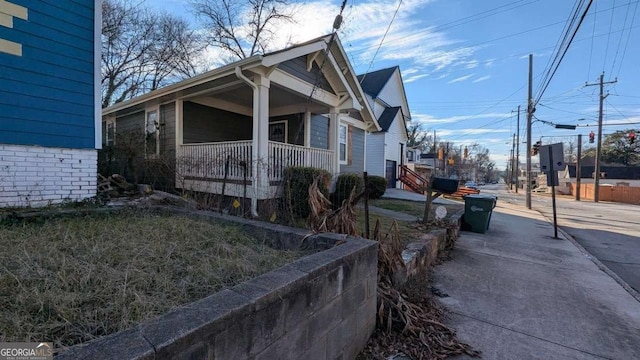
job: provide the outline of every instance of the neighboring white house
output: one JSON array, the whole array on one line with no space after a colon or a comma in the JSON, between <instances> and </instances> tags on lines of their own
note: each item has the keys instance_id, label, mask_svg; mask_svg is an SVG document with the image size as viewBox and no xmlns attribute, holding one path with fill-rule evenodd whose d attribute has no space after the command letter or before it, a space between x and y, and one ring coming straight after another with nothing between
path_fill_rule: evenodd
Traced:
<instances>
[{"instance_id":1,"label":"neighboring white house","mask_svg":"<svg viewBox=\"0 0 640 360\"><path fill-rule=\"evenodd\" d=\"M401 188L402 184L398 179L399 167L406 163L405 154L408 137L405 123L411 119L409 108L399 67L395 67L384 69L358 76L362 88L382 130L375 132L367 133L366 140L366 170L369 174L386 177L390 188Z\"/></svg>"}]
</instances>

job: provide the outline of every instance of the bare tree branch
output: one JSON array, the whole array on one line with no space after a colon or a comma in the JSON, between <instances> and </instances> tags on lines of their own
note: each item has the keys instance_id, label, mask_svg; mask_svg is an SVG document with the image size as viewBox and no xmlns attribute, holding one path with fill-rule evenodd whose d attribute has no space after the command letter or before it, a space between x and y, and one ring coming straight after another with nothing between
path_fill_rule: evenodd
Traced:
<instances>
[{"instance_id":1,"label":"bare tree branch","mask_svg":"<svg viewBox=\"0 0 640 360\"><path fill-rule=\"evenodd\" d=\"M148 91L154 90L171 82L195 75L197 68L196 62L204 46L196 32L190 29L185 20L166 13L154 12L128 0L103 0L102 5L103 18L102 27L102 106L105 107Z\"/></svg>"},{"instance_id":2,"label":"bare tree branch","mask_svg":"<svg viewBox=\"0 0 640 360\"><path fill-rule=\"evenodd\" d=\"M289 0L191 0L191 7L201 24L208 32L206 36L207 42L211 45L221 49L234 60L243 59L266 51L273 42L276 34L270 29L277 21L292 22L293 18L291 14L285 12Z\"/></svg>"}]
</instances>

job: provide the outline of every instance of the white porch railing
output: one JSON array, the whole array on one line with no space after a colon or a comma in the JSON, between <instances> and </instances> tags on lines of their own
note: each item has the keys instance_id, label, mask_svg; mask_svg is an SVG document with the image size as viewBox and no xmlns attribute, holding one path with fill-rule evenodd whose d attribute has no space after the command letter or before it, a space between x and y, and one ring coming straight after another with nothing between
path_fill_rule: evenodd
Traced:
<instances>
[{"instance_id":1,"label":"white porch railing","mask_svg":"<svg viewBox=\"0 0 640 360\"><path fill-rule=\"evenodd\" d=\"M227 158L231 159L227 177L228 180L243 180L244 174L243 160L247 168L247 178L252 180L252 140L242 141L184 144L178 148L177 161L178 174L184 178L215 179L223 179L225 163ZM279 181L283 179L283 172L285 168L292 166L302 166L320 168L331 172L333 168L334 156L333 151L277 142L269 141L268 152L268 163L265 164L268 170L269 181Z\"/></svg>"},{"instance_id":2,"label":"white porch railing","mask_svg":"<svg viewBox=\"0 0 640 360\"><path fill-rule=\"evenodd\" d=\"M247 170L247 178L251 180L252 172L252 166L251 162L252 154L252 140L246 141L237 141L205 143L185 144L179 147L177 162L179 175L183 177L192 177L206 179L224 179L225 163L228 157L230 161L227 179L232 180L242 180L244 177L243 161Z\"/></svg>"},{"instance_id":3,"label":"white porch railing","mask_svg":"<svg viewBox=\"0 0 640 360\"><path fill-rule=\"evenodd\" d=\"M282 180L284 169L291 166L300 166L320 168L331 172L334 159L334 152L329 150L313 148L277 142L269 141L269 179L277 181Z\"/></svg>"}]
</instances>

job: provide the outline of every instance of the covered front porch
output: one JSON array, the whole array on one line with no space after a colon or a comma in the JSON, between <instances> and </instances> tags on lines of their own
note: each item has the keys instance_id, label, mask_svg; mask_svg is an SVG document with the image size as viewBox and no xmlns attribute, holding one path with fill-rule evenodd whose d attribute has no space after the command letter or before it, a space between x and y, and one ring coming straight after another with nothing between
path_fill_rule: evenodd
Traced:
<instances>
[{"instance_id":1,"label":"covered front porch","mask_svg":"<svg viewBox=\"0 0 640 360\"><path fill-rule=\"evenodd\" d=\"M332 174L339 172L339 127L342 119L347 118L363 121L360 117L361 106L346 82L342 73L329 66L322 72L313 55L289 59L269 67L262 66L248 69L237 67L231 72L195 89L176 101L176 188L251 199L253 212L257 209L257 201L281 197L284 172L285 168L303 166L323 169Z\"/></svg>"},{"instance_id":2,"label":"covered front porch","mask_svg":"<svg viewBox=\"0 0 640 360\"><path fill-rule=\"evenodd\" d=\"M268 156L254 164L253 151L254 143L252 139L243 141L234 141L199 143L183 144L178 148L177 161L177 184L184 189L219 194L223 194L223 186L225 195L237 197L256 197L260 200L278 196L278 192L283 179L284 169L299 166L320 168L332 172L336 163L334 151L272 141L268 141ZM262 170L266 175L266 183L262 184L262 191L254 191L254 181L260 185L260 179L254 178L255 168Z\"/></svg>"}]
</instances>

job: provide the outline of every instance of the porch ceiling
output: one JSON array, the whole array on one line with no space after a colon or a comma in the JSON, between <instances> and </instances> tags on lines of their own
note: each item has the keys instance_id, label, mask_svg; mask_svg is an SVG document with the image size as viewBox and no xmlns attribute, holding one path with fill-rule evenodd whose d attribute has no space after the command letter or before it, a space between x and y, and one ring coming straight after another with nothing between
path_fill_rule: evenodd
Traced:
<instances>
[{"instance_id":1,"label":"porch ceiling","mask_svg":"<svg viewBox=\"0 0 640 360\"><path fill-rule=\"evenodd\" d=\"M316 113L325 113L329 112L328 107L313 101L309 102L308 99L273 82L270 87L269 96L269 105L270 113L277 115L281 111L292 113L293 112L303 112L308 111ZM191 99L197 102L215 104L215 100L222 100L223 102L235 104L247 109L251 109L253 104L253 90L248 86L242 83L238 83L224 88L224 89L215 90Z\"/></svg>"}]
</instances>

